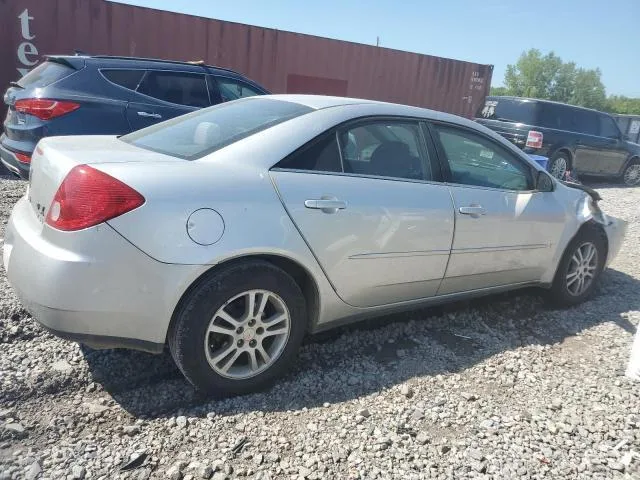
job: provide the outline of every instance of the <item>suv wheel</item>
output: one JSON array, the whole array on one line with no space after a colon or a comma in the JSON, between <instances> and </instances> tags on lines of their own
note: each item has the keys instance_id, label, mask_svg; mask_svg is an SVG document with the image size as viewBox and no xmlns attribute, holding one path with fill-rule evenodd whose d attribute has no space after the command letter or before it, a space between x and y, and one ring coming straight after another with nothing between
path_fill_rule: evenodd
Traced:
<instances>
[{"instance_id":1,"label":"suv wheel","mask_svg":"<svg viewBox=\"0 0 640 480\"><path fill-rule=\"evenodd\" d=\"M553 156L549 163L548 170L554 177L561 180L565 179L566 172L569 170L569 166L570 162L568 156L564 153L560 152L553 155Z\"/></svg>"},{"instance_id":2,"label":"suv wheel","mask_svg":"<svg viewBox=\"0 0 640 480\"><path fill-rule=\"evenodd\" d=\"M263 389L284 373L293 363L306 329L306 310L305 299L296 282L287 273L271 264L263 261L251 261L233 265L204 280L191 293L177 313L168 337L170 350L176 363L189 382L200 390L216 396L243 394Z\"/></svg>"},{"instance_id":3,"label":"suv wheel","mask_svg":"<svg viewBox=\"0 0 640 480\"><path fill-rule=\"evenodd\" d=\"M625 185L632 186L636 186L640 185L640 160L636 159L629 163L629 164L625 169L622 176L622 179Z\"/></svg>"}]
</instances>

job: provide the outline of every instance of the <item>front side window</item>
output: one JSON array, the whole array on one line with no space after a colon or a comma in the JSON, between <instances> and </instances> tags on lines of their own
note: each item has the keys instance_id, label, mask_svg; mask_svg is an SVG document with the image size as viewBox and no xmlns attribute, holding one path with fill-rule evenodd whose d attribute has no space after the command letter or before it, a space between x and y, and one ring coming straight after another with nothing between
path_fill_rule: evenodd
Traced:
<instances>
[{"instance_id":1,"label":"front side window","mask_svg":"<svg viewBox=\"0 0 640 480\"><path fill-rule=\"evenodd\" d=\"M157 71L149 71L138 88L138 92L160 100L175 104L196 107L205 107L210 105L206 81L204 74L195 74L183 72Z\"/></svg>"},{"instance_id":2,"label":"front side window","mask_svg":"<svg viewBox=\"0 0 640 480\"><path fill-rule=\"evenodd\" d=\"M528 166L497 145L479 135L460 129L442 126L436 126L436 130L450 169L452 183L519 191L530 189L530 170Z\"/></svg>"},{"instance_id":3,"label":"front side window","mask_svg":"<svg viewBox=\"0 0 640 480\"><path fill-rule=\"evenodd\" d=\"M238 80L222 77L216 77L221 97L224 102L252 96L262 95L263 93L245 83Z\"/></svg>"},{"instance_id":4,"label":"front side window","mask_svg":"<svg viewBox=\"0 0 640 480\"><path fill-rule=\"evenodd\" d=\"M267 98L255 98L220 104L214 107L193 112L121 137L123 141L143 148L187 160L195 160L235 142L281 123L313 111L309 107L295 103Z\"/></svg>"},{"instance_id":5,"label":"front side window","mask_svg":"<svg viewBox=\"0 0 640 480\"><path fill-rule=\"evenodd\" d=\"M424 166L429 164L427 155L420 146L420 126L416 123L409 123L389 121L380 121L341 130L338 135L339 137L343 163L345 172L375 176L420 180L428 180L432 179L431 169Z\"/></svg>"},{"instance_id":6,"label":"front side window","mask_svg":"<svg viewBox=\"0 0 640 480\"><path fill-rule=\"evenodd\" d=\"M614 120L606 115L599 115L600 121L600 136L608 138L616 138L616 139L620 137L620 131L617 125Z\"/></svg>"}]
</instances>

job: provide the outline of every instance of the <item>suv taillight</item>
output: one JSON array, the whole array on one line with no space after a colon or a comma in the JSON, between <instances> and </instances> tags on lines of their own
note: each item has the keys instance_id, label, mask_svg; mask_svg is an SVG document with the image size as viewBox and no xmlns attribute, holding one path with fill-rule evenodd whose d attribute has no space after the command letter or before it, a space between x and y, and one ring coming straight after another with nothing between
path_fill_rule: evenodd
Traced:
<instances>
[{"instance_id":1,"label":"suv taillight","mask_svg":"<svg viewBox=\"0 0 640 480\"><path fill-rule=\"evenodd\" d=\"M31 98L33 99L21 99L16 101L14 107L18 112L32 115L42 120L48 120L59 117L76 110L80 108L80 104L73 102L49 99Z\"/></svg>"},{"instance_id":2,"label":"suv taillight","mask_svg":"<svg viewBox=\"0 0 640 480\"><path fill-rule=\"evenodd\" d=\"M526 143L526 147L531 148L537 149L542 148L543 142L543 133L536 131L532 130L529 131Z\"/></svg>"},{"instance_id":3,"label":"suv taillight","mask_svg":"<svg viewBox=\"0 0 640 480\"><path fill-rule=\"evenodd\" d=\"M128 212L143 205L145 201L144 197L135 190L114 177L86 165L81 165L73 168L66 177L58 189L49 209L46 222L51 227L64 231L72 231L79 230L99 224Z\"/></svg>"},{"instance_id":4,"label":"suv taillight","mask_svg":"<svg viewBox=\"0 0 640 480\"><path fill-rule=\"evenodd\" d=\"M15 155L17 159L20 163L26 164L30 164L31 162L31 156L27 154L16 152L15 151Z\"/></svg>"}]
</instances>

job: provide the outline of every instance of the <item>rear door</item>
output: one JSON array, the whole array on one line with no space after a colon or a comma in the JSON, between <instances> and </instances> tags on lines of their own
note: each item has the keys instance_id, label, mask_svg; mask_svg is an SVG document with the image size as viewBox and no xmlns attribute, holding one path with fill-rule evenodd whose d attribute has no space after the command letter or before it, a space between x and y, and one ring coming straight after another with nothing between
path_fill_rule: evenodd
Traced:
<instances>
[{"instance_id":1,"label":"rear door","mask_svg":"<svg viewBox=\"0 0 640 480\"><path fill-rule=\"evenodd\" d=\"M533 168L507 149L480 133L453 125L435 124L434 132L441 156L445 161L445 173L453 199L455 211L455 235L448 267L438 295L538 281L546 270L564 226L564 209L557 202L553 194L533 191Z\"/></svg>"},{"instance_id":2,"label":"rear door","mask_svg":"<svg viewBox=\"0 0 640 480\"><path fill-rule=\"evenodd\" d=\"M626 143L623 141L622 134L615 121L610 116L603 114L598 114L599 118L599 141L601 146L599 159L597 167L598 174L614 176L621 173L623 167L628 156L628 152L626 148Z\"/></svg>"},{"instance_id":3,"label":"rear door","mask_svg":"<svg viewBox=\"0 0 640 480\"><path fill-rule=\"evenodd\" d=\"M453 237L454 224L451 197L447 187L440 183L435 154L427 148L418 122L411 120L376 119L349 125L337 131L328 132L280 163L270 172L287 211L316 257L339 296L347 303L359 307L367 307L430 297L436 294L445 271Z\"/></svg>"},{"instance_id":4,"label":"rear door","mask_svg":"<svg viewBox=\"0 0 640 480\"><path fill-rule=\"evenodd\" d=\"M606 150L607 140L599 136L600 127L598 114L594 111L579 109L571 109L571 114L572 130L578 133L577 138L573 166L578 173L589 174L599 174L601 170L600 162L602 153Z\"/></svg>"},{"instance_id":5,"label":"rear door","mask_svg":"<svg viewBox=\"0 0 640 480\"><path fill-rule=\"evenodd\" d=\"M127 107L127 118L132 130L137 130L174 117L211 105L205 74L200 74L188 72L150 70L145 75L137 89L137 94Z\"/></svg>"}]
</instances>

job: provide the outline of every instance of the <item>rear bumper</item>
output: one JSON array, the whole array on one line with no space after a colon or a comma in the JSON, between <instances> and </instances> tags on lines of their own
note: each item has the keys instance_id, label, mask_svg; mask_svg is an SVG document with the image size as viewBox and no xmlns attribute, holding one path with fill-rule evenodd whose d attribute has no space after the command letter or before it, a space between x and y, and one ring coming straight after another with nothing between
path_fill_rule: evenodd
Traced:
<instances>
[{"instance_id":1,"label":"rear bumper","mask_svg":"<svg viewBox=\"0 0 640 480\"><path fill-rule=\"evenodd\" d=\"M201 267L165 264L153 260L128 242L109 226L104 224L77 232L60 232L43 225L24 196L15 206L7 225L3 250L3 261L9 282L25 307L40 324L59 336L98 348L130 348L157 353L162 351L171 317L178 300L187 287L201 272Z\"/></svg>"},{"instance_id":2,"label":"rear bumper","mask_svg":"<svg viewBox=\"0 0 640 480\"><path fill-rule=\"evenodd\" d=\"M19 161L14 153L6 148L0 144L0 160L2 163L9 171L23 179L28 180L29 176L30 164L25 164Z\"/></svg>"},{"instance_id":3,"label":"rear bumper","mask_svg":"<svg viewBox=\"0 0 640 480\"><path fill-rule=\"evenodd\" d=\"M609 224L604 226L605 231L608 239L608 254L605 266L608 266L615 258L621 249L627 229L628 225L626 221L613 217L608 217Z\"/></svg>"}]
</instances>

